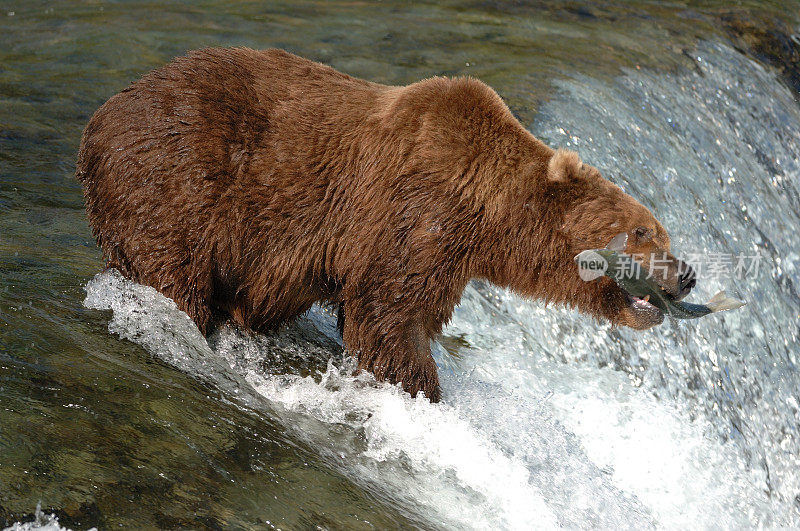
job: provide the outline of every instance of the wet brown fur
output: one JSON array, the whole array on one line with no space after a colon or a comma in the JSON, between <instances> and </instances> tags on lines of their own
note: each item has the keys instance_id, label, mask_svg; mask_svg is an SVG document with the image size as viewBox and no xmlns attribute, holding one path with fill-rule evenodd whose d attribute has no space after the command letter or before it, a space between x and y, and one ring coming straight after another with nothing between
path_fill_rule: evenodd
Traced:
<instances>
[{"instance_id":1,"label":"wet brown fur","mask_svg":"<svg viewBox=\"0 0 800 531\"><path fill-rule=\"evenodd\" d=\"M215 316L229 316L240 326L258 331L273 329L322 300L340 303L344 310L343 337L347 349L358 356L359 367L373 372L378 379L401 383L412 395L422 390L431 400L439 400L438 378L428 341L443 329L470 278L481 277L529 297L564 303L619 324L642 328L653 325L633 313L621 291L608 278L589 283L579 280L573 258L581 249L604 246L615 235L644 225L654 231L648 241L632 241L630 250L669 249L668 236L649 211L570 152L555 152L524 129L493 90L476 79L435 77L402 88L363 81L280 50L208 49L192 52L145 76L101 106L85 129L78 157L77 176L84 186L89 222L109 264L131 279L154 287L177 303L207 333Z\"/></svg>"}]
</instances>

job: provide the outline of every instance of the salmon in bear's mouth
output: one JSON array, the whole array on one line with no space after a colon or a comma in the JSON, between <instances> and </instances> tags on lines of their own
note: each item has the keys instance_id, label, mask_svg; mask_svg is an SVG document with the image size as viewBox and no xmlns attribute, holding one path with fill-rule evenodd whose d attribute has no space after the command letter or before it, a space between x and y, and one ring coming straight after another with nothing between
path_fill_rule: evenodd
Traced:
<instances>
[{"instance_id":1,"label":"salmon in bear's mouth","mask_svg":"<svg viewBox=\"0 0 800 531\"><path fill-rule=\"evenodd\" d=\"M667 287L662 284L663 278L653 274L639 264L634 270L634 275L617 281L617 286L625 296L629 307L643 323L655 325L663 322L665 315L663 308L670 303L681 300L688 292L675 294ZM652 297L661 298L651 302Z\"/></svg>"},{"instance_id":2,"label":"salmon in bear's mouth","mask_svg":"<svg viewBox=\"0 0 800 531\"><path fill-rule=\"evenodd\" d=\"M666 311L688 294L696 283L694 271L688 265L676 258L671 257L677 277L668 279L666 271L660 276L652 272L633 255L625 253L627 233L619 233L604 249L588 249L580 252L575 257L581 279L589 281L605 276L614 282L624 298L628 312L634 317L631 325L635 328L647 328L663 322ZM686 267L686 271L682 273L682 265Z\"/></svg>"},{"instance_id":3,"label":"salmon in bear's mouth","mask_svg":"<svg viewBox=\"0 0 800 531\"><path fill-rule=\"evenodd\" d=\"M661 283L656 276L652 276L641 266L641 270L648 274L646 279L627 279L627 282L617 282L617 286L625 297L629 308L644 325L652 326L662 323L665 317L663 302L671 303L683 299L688 292L676 295ZM652 296L661 297L661 301L653 301L661 304L657 305L650 301ZM649 291L655 295L643 295Z\"/></svg>"}]
</instances>

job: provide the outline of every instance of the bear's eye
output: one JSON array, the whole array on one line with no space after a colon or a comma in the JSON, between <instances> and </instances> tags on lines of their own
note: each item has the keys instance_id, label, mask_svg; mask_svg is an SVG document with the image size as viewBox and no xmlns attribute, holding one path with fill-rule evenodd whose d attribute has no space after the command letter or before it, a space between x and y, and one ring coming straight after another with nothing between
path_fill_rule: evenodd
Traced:
<instances>
[{"instance_id":1,"label":"bear's eye","mask_svg":"<svg viewBox=\"0 0 800 531\"><path fill-rule=\"evenodd\" d=\"M652 230L646 227L639 227L634 230L634 236L638 242L646 242L652 239L653 234Z\"/></svg>"}]
</instances>

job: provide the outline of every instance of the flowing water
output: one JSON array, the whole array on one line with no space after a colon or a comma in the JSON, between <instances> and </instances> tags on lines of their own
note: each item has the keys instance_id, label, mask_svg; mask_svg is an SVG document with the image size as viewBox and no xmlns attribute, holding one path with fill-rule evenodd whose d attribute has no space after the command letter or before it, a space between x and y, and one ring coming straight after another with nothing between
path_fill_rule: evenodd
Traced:
<instances>
[{"instance_id":1,"label":"flowing water","mask_svg":"<svg viewBox=\"0 0 800 531\"><path fill-rule=\"evenodd\" d=\"M731 528L800 525L800 376L798 372L800 305L800 108L786 72L767 64L752 41L729 30L733 19L782 21L797 32L800 3L750 2L734 10L712 4L503 3L495 2L403 4L199 2L1 2L0 7L0 373L0 523L21 529L70 527L311 528ZM654 211L670 232L677 255L700 257L749 256L760 266L744 275L716 275L703 270L692 300L702 301L722 287L748 303L742 309L689 322L670 322L645 333L613 328L567 310L530 302L477 280L468 287L451 323L434 345L444 396L435 406L351 370L329 309L318 307L274 335L253 335L223 327L206 340L171 301L104 268L84 218L81 191L72 176L79 133L96 107L130 81L188 49L211 45L279 46L378 82L406 83L434 74L472 74L493 85L527 126L549 144L575 150ZM787 54L800 54L797 33L785 40Z\"/></svg>"}]
</instances>

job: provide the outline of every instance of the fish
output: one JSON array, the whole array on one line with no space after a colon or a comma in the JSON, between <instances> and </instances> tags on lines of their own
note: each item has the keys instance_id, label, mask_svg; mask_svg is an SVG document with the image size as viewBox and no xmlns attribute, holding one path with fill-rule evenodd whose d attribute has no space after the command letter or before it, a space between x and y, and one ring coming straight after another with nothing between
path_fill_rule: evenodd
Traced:
<instances>
[{"instance_id":1,"label":"fish","mask_svg":"<svg viewBox=\"0 0 800 531\"><path fill-rule=\"evenodd\" d=\"M630 255L624 253L628 234L622 233L612 239L606 248L585 250L575 256L581 278L587 282L605 275L612 279L637 302L641 301L652 304L665 314L677 319L693 319L743 306L744 302L727 295L723 289L704 304L690 303L676 300L667 294L654 279L652 274Z\"/></svg>"}]
</instances>

